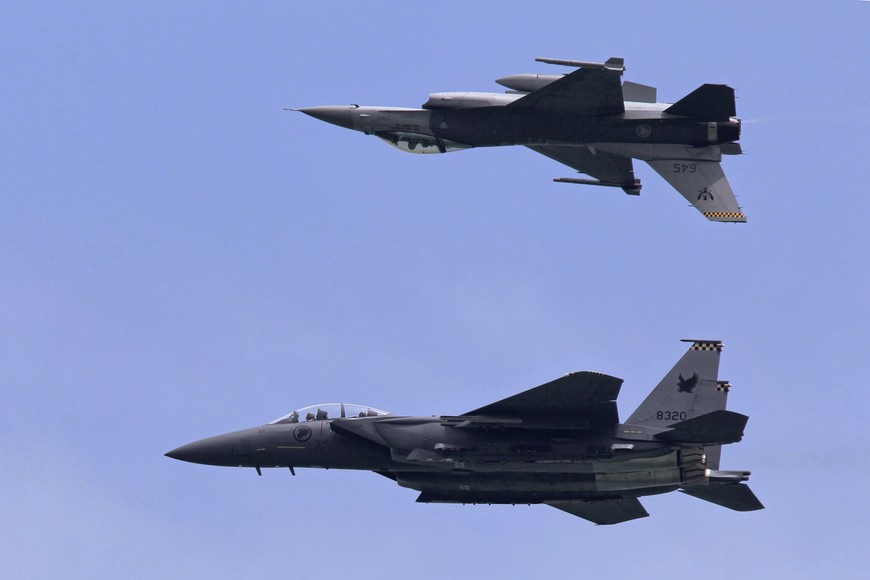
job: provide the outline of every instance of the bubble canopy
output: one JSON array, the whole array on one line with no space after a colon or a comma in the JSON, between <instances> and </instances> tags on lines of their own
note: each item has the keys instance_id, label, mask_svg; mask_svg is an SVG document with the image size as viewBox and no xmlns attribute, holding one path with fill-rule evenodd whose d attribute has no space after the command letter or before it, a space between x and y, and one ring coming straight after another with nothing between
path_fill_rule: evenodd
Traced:
<instances>
[{"instance_id":1,"label":"bubble canopy","mask_svg":"<svg viewBox=\"0 0 870 580\"><path fill-rule=\"evenodd\" d=\"M373 407L361 405L344 403L325 403L301 408L268 423L272 425L341 418L355 418L385 416L390 415L390 413Z\"/></svg>"}]
</instances>

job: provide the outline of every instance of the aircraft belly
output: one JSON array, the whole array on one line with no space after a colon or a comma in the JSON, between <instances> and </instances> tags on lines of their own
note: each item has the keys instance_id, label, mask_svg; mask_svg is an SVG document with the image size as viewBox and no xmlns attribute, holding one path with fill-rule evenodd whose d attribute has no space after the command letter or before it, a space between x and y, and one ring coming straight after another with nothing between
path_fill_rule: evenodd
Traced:
<instances>
[{"instance_id":1,"label":"aircraft belly","mask_svg":"<svg viewBox=\"0 0 870 580\"><path fill-rule=\"evenodd\" d=\"M553 462L515 463L456 463L452 470L426 473L397 473L399 485L442 497L458 496L475 497L474 501L501 501L494 499L525 494L530 497L551 498L586 497L590 495L631 491L638 494L657 493L659 488L669 490L681 483L682 475L678 461L678 453L674 451L660 456L628 459L598 460L564 463Z\"/></svg>"}]
</instances>

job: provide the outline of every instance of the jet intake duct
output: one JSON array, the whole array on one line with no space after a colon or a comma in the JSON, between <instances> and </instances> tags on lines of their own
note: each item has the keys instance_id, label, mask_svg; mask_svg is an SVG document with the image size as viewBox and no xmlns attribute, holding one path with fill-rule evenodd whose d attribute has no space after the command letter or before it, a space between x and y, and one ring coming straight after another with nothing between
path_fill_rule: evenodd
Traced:
<instances>
[{"instance_id":1,"label":"jet intake duct","mask_svg":"<svg viewBox=\"0 0 870 580\"><path fill-rule=\"evenodd\" d=\"M376 132L375 135L391 145L402 151L417 154L435 154L452 152L471 148L471 146L444 139L431 135L413 132L395 131L387 131L383 132Z\"/></svg>"}]
</instances>

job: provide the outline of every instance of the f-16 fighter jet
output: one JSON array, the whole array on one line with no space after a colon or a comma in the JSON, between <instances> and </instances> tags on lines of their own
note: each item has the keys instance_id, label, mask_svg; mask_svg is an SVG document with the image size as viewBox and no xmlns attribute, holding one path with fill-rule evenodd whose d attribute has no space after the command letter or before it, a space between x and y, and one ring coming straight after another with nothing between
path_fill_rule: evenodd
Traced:
<instances>
[{"instance_id":1,"label":"f-16 fighter jet","mask_svg":"<svg viewBox=\"0 0 870 580\"><path fill-rule=\"evenodd\" d=\"M642 183L635 177L632 159L644 160L709 220L725 222L747 221L720 166L722 154L739 154L740 120L736 116L734 90L726 85L705 84L673 104L657 103L655 87L619 80L625 69L622 58L611 58L603 63L538 58L540 62L571 66L579 69L567 75L518 74L495 81L509 89L506 93L470 92L432 93L422 109L350 105L309 107L298 110L320 120L376 136L399 149L411 153L444 153L477 147L523 145L593 178L556 178L557 182L619 187L629 194L639 195Z\"/></svg>"},{"instance_id":2,"label":"f-16 fighter jet","mask_svg":"<svg viewBox=\"0 0 870 580\"><path fill-rule=\"evenodd\" d=\"M764 508L746 484L750 472L719 470L721 445L740 441L748 416L725 410L730 384L717 378L722 342L692 339L690 348L632 415L621 424L615 402L623 380L597 372L578 372L462 414L418 417L394 415L371 407L338 403L303 407L267 424L193 442L166 453L170 458L210 465L261 468L288 468L294 474L298 467L370 470L421 493L416 501L426 503L545 504L598 524L615 524L649 515L637 498L676 490L740 512Z\"/></svg>"}]
</instances>

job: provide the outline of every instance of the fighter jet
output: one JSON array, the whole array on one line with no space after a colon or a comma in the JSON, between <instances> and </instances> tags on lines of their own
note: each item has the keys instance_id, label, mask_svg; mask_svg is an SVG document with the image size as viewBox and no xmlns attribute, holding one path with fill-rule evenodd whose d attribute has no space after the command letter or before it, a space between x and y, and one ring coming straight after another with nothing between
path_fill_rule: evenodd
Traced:
<instances>
[{"instance_id":1,"label":"fighter jet","mask_svg":"<svg viewBox=\"0 0 870 580\"><path fill-rule=\"evenodd\" d=\"M642 183L635 177L632 158L645 161L709 220L724 222L743 222L747 221L720 166L722 155L743 153L739 144L741 121L736 115L734 90L726 85L705 84L673 104L657 103L656 88L619 79L625 70L623 58L610 58L604 63L538 58L539 62L577 67L576 71L563 75L520 74L500 78L496 82L510 89L505 93L471 92L432 93L422 109L368 106L321 106L295 109L320 120L376 136L401 150L412 153L444 153L477 147L523 145L593 178L557 177L556 182L617 187L632 195L639 195Z\"/></svg>"},{"instance_id":2,"label":"fighter jet","mask_svg":"<svg viewBox=\"0 0 870 580\"><path fill-rule=\"evenodd\" d=\"M398 485L419 491L418 503L545 504L598 524L613 524L648 516L638 497L677 491L741 512L764 508L745 483L751 472L719 470L721 445L740 441L748 417L725 409L730 384L717 378L722 342L694 339L689 349L624 424L619 421L616 400L623 380L597 372L574 372L545 384L459 415L425 416L398 416L372 407L341 403L306 406L264 425L199 440L166 453L171 458L201 464L254 468L259 475L265 467L289 469L294 476L298 467L369 470L395 481Z\"/></svg>"}]
</instances>

